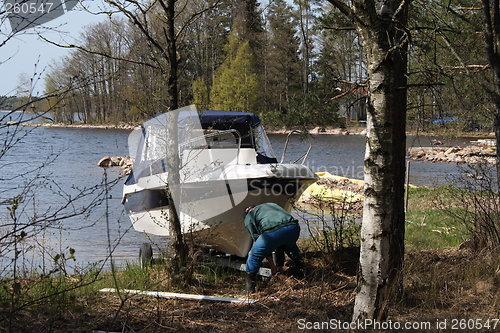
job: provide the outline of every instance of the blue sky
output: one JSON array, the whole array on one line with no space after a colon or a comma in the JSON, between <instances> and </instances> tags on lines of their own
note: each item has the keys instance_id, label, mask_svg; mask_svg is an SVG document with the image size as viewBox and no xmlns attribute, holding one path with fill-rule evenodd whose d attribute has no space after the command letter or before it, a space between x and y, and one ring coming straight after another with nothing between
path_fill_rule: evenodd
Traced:
<instances>
[{"instance_id":1,"label":"blue sky","mask_svg":"<svg viewBox=\"0 0 500 333\"><path fill-rule=\"evenodd\" d=\"M65 43L64 41L71 43L78 37L84 26L106 19L104 15L94 15L82 9L80 3L75 9L38 27L25 30L16 34L14 38L8 41L5 45L0 48L0 96L5 96L16 95L17 88L21 82L20 77L35 78L36 85L34 85L33 94L38 95L42 94L44 89L44 82L43 77L48 65L58 60L63 56L68 54L69 49L64 49L50 44L40 39L37 34L38 32L44 37L55 42ZM1 20L0 35L1 43L5 37L5 34L10 32L11 28L8 20ZM89 4L94 11L98 11L97 2L85 1L85 5ZM58 32L49 30L50 27L58 30Z\"/></svg>"}]
</instances>

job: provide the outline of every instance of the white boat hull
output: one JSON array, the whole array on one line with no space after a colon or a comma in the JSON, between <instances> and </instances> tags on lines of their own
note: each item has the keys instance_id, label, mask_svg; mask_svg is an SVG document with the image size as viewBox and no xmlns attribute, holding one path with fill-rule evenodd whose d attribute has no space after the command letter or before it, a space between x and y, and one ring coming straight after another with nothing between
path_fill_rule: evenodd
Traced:
<instances>
[{"instance_id":1,"label":"white boat hull","mask_svg":"<svg viewBox=\"0 0 500 333\"><path fill-rule=\"evenodd\" d=\"M293 201L299 196L308 185L316 180L316 176L309 168L299 165L233 165L219 168L209 176L205 176L206 181L196 181L182 184L181 204L177 208L180 217L182 232L187 239L193 239L196 243L211 247L219 251L243 257L247 255L252 243L251 237L244 225L242 215L243 209L249 205L256 205L267 202L277 203L287 211L291 210ZM144 194L161 195L165 182L166 175L156 175L157 180L143 181L142 185L157 185L140 189L135 184L129 187L125 186L125 206L135 230L161 236L169 236L168 211L168 203L155 205L163 200L152 199ZM220 180L206 180L217 178L223 174L229 178ZM237 179L231 177L231 175L248 176ZM134 204L135 197L144 197ZM266 177L257 178L259 174ZM189 194L194 191L196 195Z\"/></svg>"}]
</instances>

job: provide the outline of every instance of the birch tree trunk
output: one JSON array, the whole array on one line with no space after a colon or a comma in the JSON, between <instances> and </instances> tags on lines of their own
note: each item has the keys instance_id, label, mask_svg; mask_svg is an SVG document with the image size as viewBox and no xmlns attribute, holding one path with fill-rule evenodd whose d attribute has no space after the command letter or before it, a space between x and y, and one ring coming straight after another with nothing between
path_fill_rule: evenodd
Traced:
<instances>
[{"instance_id":1,"label":"birch tree trunk","mask_svg":"<svg viewBox=\"0 0 500 333\"><path fill-rule=\"evenodd\" d=\"M383 320L387 317L388 302L402 290L402 271L404 251L404 203L405 145L407 37L405 28L408 3L401 0L387 0L380 9L371 0L354 0L351 7L338 0L328 0L351 19L356 26L366 57L368 81L367 120L367 140L364 164L365 194L361 235L361 250L357 292L352 320L374 319Z\"/></svg>"},{"instance_id":2,"label":"birch tree trunk","mask_svg":"<svg viewBox=\"0 0 500 333\"><path fill-rule=\"evenodd\" d=\"M497 142L500 142L500 53L499 49L500 45L500 1L496 0L482 0L484 24L484 37L487 57L493 74L493 87L484 88L490 96L494 106L494 119L493 126ZM497 154L496 160L497 182L497 191L500 191L500 154Z\"/></svg>"},{"instance_id":3,"label":"birch tree trunk","mask_svg":"<svg viewBox=\"0 0 500 333\"><path fill-rule=\"evenodd\" d=\"M178 117L177 109L179 108L178 69L177 42L175 28L175 4L178 0L167 0L166 2L160 1L160 3L165 12L167 20L166 28L164 30L167 42L167 52L169 68L167 80L168 84L168 89L169 107L175 112L171 112L167 126L170 134L167 145L168 157L168 169L166 194L169 201L169 226L170 244L173 250L173 269L178 270L186 265L188 253L188 249L183 237L179 212L176 208L176 204L180 206L180 170L181 164L179 156L178 139Z\"/></svg>"},{"instance_id":4,"label":"birch tree trunk","mask_svg":"<svg viewBox=\"0 0 500 333\"><path fill-rule=\"evenodd\" d=\"M173 251L172 264L172 268L177 272L187 264L188 249L183 237L179 212L177 209L180 205L180 163L178 143L178 111L174 110L169 113L167 128L169 135L167 142L167 167L168 171L167 178L167 184L165 191L169 204L168 209L170 248L171 247Z\"/></svg>"}]
</instances>

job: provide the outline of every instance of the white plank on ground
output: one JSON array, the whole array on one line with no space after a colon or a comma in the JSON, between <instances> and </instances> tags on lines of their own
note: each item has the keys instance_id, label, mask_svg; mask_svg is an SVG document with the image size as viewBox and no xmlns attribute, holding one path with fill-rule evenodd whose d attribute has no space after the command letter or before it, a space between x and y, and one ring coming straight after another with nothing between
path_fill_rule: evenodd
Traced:
<instances>
[{"instance_id":1,"label":"white plank on ground","mask_svg":"<svg viewBox=\"0 0 500 333\"><path fill-rule=\"evenodd\" d=\"M258 301L253 299L237 298L225 297L190 294L174 293L169 292L149 291L135 290L121 289L119 291L127 294L131 294L149 296L165 298L174 298L196 300L202 300L222 302L227 302L241 304L252 304ZM105 288L100 290L100 292L106 292L110 293L117 292L117 289L113 288Z\"/></svg>"}]
</instances>

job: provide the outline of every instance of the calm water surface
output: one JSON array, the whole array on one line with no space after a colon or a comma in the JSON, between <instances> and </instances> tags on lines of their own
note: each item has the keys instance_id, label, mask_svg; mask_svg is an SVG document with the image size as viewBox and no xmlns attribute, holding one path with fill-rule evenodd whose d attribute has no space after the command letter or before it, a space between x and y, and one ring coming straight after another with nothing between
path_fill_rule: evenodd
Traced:
<instances>
[{"instance_id":1,"label":"calm water surface","mask_svg":"<svg viewBox=\"0 0 500 333\"><path fill-rule=\"evenodd\" d=\"M130 130L124 130L40 127L36 128L26 127L23 131L33 130L19 141L15 147L0 159L0 202L24 191L23 186L32 179L36 179L26 200L28 204L24 212L16 212L20 217L27 219L35 213L41 216L48 210L53 211L70 199L76 201L62 212L66 214L85 206L96 194L77 199L81 191L90 189L103 183L104 170L95 165L104 156L128 156L127 140ZM137 259L139 244L151 241L161 246L164 240L134 231L121 205L121 196L123 180L119 179L116 186L109 189L109 203L107 211L104 202L88 213L65 220L37 237L37 242L53 253L67 252L69 248L75 248L76 266L83 267L87 264L106 260L110 251L110 243L113 250L113 257L119 262ZM363 160L365 145L365 136L315 135L313 139L313 148L306 163L316 172L324 171L352 178L363 179ZM410 183L420 186L432 186L442 184L446 175L456 172L455 165L444 163L412 162L411 166ZM302 141L299 136L294 136L289 144L285 162L299 158L308 146L308 141ZM286 135L269 135L276 155L280 159ZM106 170L108 182L112 182L119 178L119 167ZM0 221L4 224L9 222L7 205L0 205ZM408 146L412 145L415 138L408 138ZM4 264L11 259L3 258ZM43 168L34 170L43 164ZM36 267L40 263L32 263ZM455 143L467 142L463 140ZM24 244L28 247L32 244Z\"/></svg>"},{"instance_id":2,"label":"calm water surface","mask_svg":"<svg viewBox=\"0 0 500 333\"><path fill-rule=\"evenodd\" d=\"M336 175L359 179L363 179L363 162L365 150L366 137L358 135L315 135L313 138L313 148L306 163L316 172L326 171ZM430 162L416 161L412 161L410 167L410 175L409 182L417 186L435 186L440 185L446 182L445 176L457 172L457 168L454 164L439 162L434 163ZM308 140L301 140L299 136L294 136L289 146L289 150L285 157L285 162L295 160L300 157L308 145ZM280 158L286 139L286 135L269 135L277 156ZM420 146L431 146L433 141L427 138L422 138L408 137L407 142L407 147ZM458 140L444 142L448 145L465 145L469 143L469 139L466 138Z\"/></svg>"}]
</instances>

